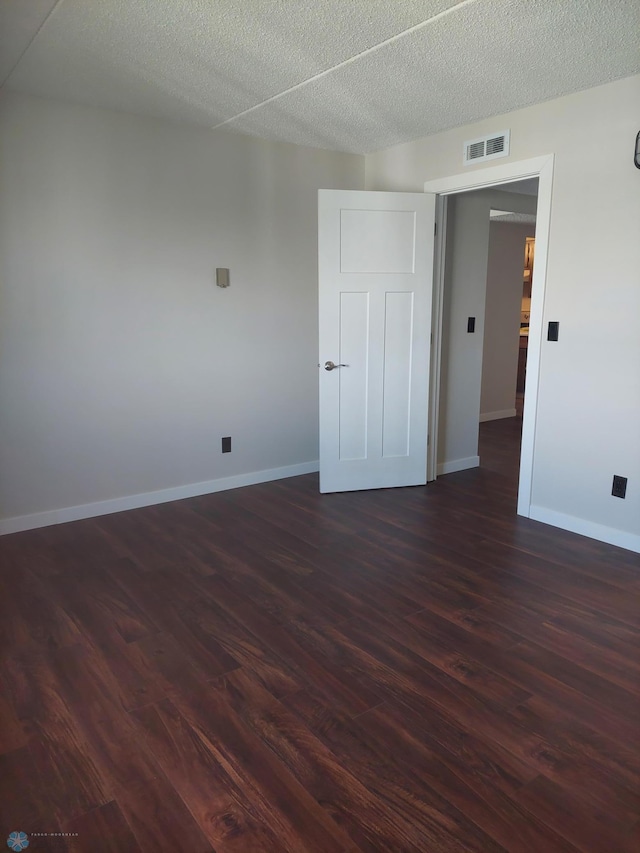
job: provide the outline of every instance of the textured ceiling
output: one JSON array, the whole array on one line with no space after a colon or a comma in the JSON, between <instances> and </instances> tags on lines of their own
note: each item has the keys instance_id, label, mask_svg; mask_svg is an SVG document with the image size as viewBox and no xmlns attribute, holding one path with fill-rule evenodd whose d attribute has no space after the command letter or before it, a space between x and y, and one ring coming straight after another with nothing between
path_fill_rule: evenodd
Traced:
<instances>
[{"instance_id":1,"label":"textured ceiling","mask_svg":"<svg viewBox=\"0 0 640 853\"><path fill-rule=\"evenodd\" d=\"M5 0L0 0L0 85L6 80L16 66L21 57L56 4L56 0Z\"/></svg>"},{"instance_id":2,"label":"textured ceiling","mask_svg":"<svg viewBox=\"0 0 640 853\"><path fill-rule=\"evenodd\" d=\"M536 218L535 214L531 214L492 210L490 214L490 218L492 222L498 222L506 224L536 224Z\"/></svg>"},{"instance_id":3,"label":"textured ceiling","mask_svg":"<svg viewBox=\"0 0 640 853\"><path fill-rule=\"evenodd\" d=\"M538 178L531 178L505 184L492 188L495 191L517 193L528 195L537 195L539 182Z\"/></svg>"},{"instance_id":4,"label":"textured ceiling","mask_svg":"<svg viewBox=\"0 0 640 853\"><path fill-rule=\"evenodd\" d=\"M266 138L364 153L640 72L640 0L491 0L181 0L4 0L0 0L0 77L6 89L212 127L220 126Z\"/></svg>"}]
</instances>

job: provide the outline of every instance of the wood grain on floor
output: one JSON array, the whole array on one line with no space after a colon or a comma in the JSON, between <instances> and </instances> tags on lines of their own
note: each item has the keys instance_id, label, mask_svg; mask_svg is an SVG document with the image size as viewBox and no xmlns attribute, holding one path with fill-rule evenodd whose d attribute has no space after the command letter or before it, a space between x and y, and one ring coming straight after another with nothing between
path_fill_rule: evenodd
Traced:
<instances>
[{"instance_id":1,"label":"wood grain on floor","mask_svg":"<svg viewBox=\"0 0 640 853\"><path fill-rule=\"evenodd\" d=\"M1 540L0 830L30 833L30 850L134 853L255 851L337 853L363 851L565 853L629 853L638 851L640 786L640 635L639 628L640 560L637 555L515 516L520 420L516 418L481 425L481 468L443 477L426 487L320 496L313 475L7 536Z\"/></svg>"}]
</instances>

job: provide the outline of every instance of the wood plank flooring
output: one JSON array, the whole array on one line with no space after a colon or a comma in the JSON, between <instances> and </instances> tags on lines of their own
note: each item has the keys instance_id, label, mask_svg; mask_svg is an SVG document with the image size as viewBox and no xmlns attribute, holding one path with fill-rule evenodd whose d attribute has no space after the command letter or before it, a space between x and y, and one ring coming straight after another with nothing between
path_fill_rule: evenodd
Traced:
<instances>
[{"instance_id":1,"label":"wood plank flooring","mask_svg":"<svg viewBox=\"0 0 640 853\"><path fill-rule=\"evenodd\" d=\"M638 853L640 836L640 633L639 629L640 561L639 556L515 516L519 419L482 424L481 468L450 475L425 488L321 496L312 475L1 538L0 832L28 832L32 851L281 853L381 851L509 853Z\"/></svg>"}]
</instances>

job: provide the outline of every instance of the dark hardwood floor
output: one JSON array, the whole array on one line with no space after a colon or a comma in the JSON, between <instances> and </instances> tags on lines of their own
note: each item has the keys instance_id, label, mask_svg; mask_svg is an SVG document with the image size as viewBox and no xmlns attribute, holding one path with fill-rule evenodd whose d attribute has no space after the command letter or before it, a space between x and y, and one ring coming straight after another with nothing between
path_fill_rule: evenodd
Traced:
<instances>
[{"instance_id":1,"label":"dark hardwood floor","mask_svg":"<svg viewBox=\"0 0 640 853\"><path fill-rule=\"evenodd\" d=\"M28 832L31 851L222 852L454 851L533 853L629 853L640 850L639 637L640 560L637 555L515 516L519 419L482 424L481 468L444 477L427 487L321 496L312 475L5 537L0 542L1 575L0 830Z\"/></svg>"}]
</instances>

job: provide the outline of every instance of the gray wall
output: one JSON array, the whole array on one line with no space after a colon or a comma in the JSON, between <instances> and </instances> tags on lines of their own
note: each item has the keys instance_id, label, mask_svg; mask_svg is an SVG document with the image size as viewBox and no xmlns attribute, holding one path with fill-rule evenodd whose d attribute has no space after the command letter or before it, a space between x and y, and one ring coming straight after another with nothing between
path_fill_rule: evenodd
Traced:
<instances>
[{"instance_id":1,"label":"gray wall","mask_svg":"<svg viewBox=\"0 0 640 853\"><path fill-rule=\"evenodd\" d=\"M313 466L318 454L317 360L317 188L363 188L364 158L199 129L16 95L5 95L0 110L0 299L0 471L0 520L147 493L161 500L163 490L205 482L204 491L221 479L273 469L285 473L301 463ZM231 269L231 288L215 287L215 267ZM233 452L222 456L220 438L233 437Z\"/></svg>"}]
</instances>

